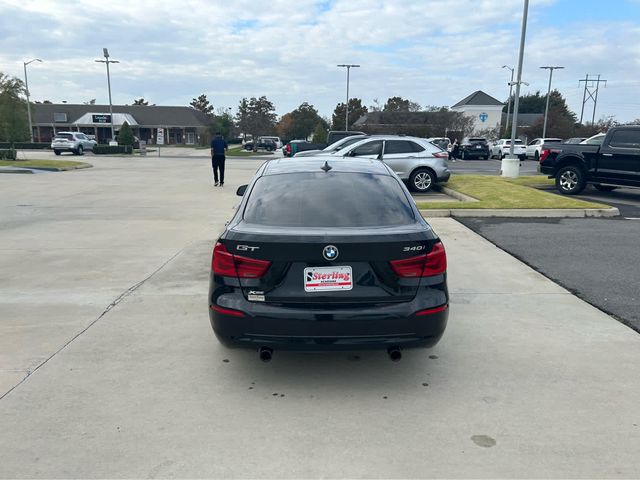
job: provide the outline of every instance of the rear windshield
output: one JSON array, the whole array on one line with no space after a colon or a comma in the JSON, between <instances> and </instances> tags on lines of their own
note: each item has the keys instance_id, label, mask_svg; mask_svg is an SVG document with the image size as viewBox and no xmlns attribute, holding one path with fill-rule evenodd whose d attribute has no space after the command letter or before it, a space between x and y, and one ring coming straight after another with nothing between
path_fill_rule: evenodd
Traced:
<instances>
[{"instance_id":1,"label":"rear windshield","mask_svg":"<svg viewBox=\"0 0 640 480\"><path fill-rule=\"evenodd\" d=\"M471 138L470 137L469 142L486 142L486 139L482 138Z\"/></svg>"},{"instance_id":2,"label":"rear windshield","mask_svg":"<svg viewBox=\"0 0 640 480\"><path fill-rule=\"evenodd\" d=\"M542 141L545 143L562 143L562 140L560 139L546 139Z\"/></svg>"},{"instance_id":3,"label":"rear windshield","mask_svg":"<svg viewBox=\"0 0 640 480\"><path fill-rule=\"evenodd\" d=\"M55 135L55 138L66 139L73 139L73 135L68 133L59 133Z\"/></svg>"},{"instance_id":4,"label":"rear windshield","mask_svg":"<svg viewBox=\"0 0 640 480\"><path fill-rule=\"evenodd\" d=\"M263 176L257 180L250 194L244 213L244 220L250 223L269 226L312 227L363 227L408 225L416 222L413 210L402 188L396 179L389 176L360 173L331 172L308 173L310 172Z\"/></svg>"}]
</instances>

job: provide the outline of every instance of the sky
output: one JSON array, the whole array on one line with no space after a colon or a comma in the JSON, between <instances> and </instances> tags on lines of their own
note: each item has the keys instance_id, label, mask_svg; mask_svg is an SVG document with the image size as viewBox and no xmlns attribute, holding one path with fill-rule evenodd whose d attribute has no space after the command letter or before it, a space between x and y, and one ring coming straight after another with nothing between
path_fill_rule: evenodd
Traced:
<instances>
[{"instance_id":1,"label":"sky","mask_svg":"<svg viewBox=\"0 0 640 480\"><path fill-rule=\"evenodd\" d=\"M188 105L192 98L205 93L215 108L236 111L240 98L266 95L281 116L307 101L316 107L321 115L330 117L336 105L346 97L346 72L336 64L361 64L350 74L350 96L361 98L366 106L397 95L425 105L450 106L478 89L506 102L511 72L501 66L517 67L524 0L190 0L176 1L0 0L0 72L24 79L23 62L39 57L43 62L28 65L31 100L82 103L95 98L98 104L109 104L105 65L93 61L102 58L102 47L108 47L112 59L121 62L110 66L113 104L130 104L140 96L157 105ZM570 108L580 116L584 91L579 79L598 74L608 82L599 90L596 119L612 116L623 123L640 117L640 0L530 0L522 78L522 93L548 90L548 71L538 68L547 65L566 67L553 73L553 84L566 98ZM585 119L591 119L593 102L585 104Z\"/></svg>"}]
</instances>

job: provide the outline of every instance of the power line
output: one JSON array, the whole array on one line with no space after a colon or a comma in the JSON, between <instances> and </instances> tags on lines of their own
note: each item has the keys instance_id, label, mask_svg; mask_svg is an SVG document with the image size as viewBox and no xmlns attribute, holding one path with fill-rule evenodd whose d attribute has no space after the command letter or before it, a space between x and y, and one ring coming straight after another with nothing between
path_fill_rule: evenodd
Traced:
<instances>
[{"instance_id":1,"label":"power line","mask_svg":"<svg viewBox=\"0 0 640 480\"><path fill-rule=\"evenodd\" d=\"M589 78L589 74L587 74L585 79L578 80L580 85L584 81L584 90L582 104L581 114L580 119L580 123L582 123L584 111L584 106L589 100L593 100L593 104L592 125L595 121L595 116L599 87L599 83L603 82L606 88L606 84L607 80L601 79L601 75L597 73L597 79Z\"/></svg>"}]
</instances>

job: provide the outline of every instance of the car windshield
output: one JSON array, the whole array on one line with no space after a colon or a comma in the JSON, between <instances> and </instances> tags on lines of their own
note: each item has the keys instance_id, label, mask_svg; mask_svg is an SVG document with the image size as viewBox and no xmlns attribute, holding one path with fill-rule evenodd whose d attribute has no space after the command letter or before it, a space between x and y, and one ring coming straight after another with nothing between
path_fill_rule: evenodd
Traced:
<instances>
[{"instance_id":1,"label":"car windshield","mask_svg":"<svg viewBox=\"0 0 640 480\"><path fill-rule=\"evenodd\" d=\"M244 213L244 220L250 223L271 226L306 227L363 227L408 225L416 222L413 210L402 188L396 179L390 176L361 173L329 172L318 173L297 173L263 176L257 180L250 194Z\"/></svg>"},{"instance_id":2,"label":"car windshield","mask_svg":"<svg viewBox=\"0 0 640 480\"><path fill-rule=\"evenodd\" d=\"M359 136L352 138L347 138L331 145L326 148L325 151L332 151L337 152L361 140L365 137Z\"/></svg>"}]
</instances>

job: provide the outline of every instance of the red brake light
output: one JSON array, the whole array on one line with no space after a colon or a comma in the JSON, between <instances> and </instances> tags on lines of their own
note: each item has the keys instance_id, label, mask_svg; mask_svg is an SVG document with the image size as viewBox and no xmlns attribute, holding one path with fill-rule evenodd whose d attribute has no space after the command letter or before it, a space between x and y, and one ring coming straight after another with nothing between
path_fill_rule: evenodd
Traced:
<instances>
[{"instance_id":1,"label":"red brake light","mask_svg":"<svg viewBox=\"0 0 640 480\"><path fill-rule=\"evenodd\" d=\"M271 265L271 262L263 260L253 259L229 253L224 245L218 242L214 247L212 259L212 271L216 274L221 276L245 278L259 278L263 276Z\"/></svg>"},{"instance_id":2,"label":"red brake light","mask_svg":"<svg viewBox=\"0 0 640 480\"><path fill-rule=\"evenodd\" d=\"M443 245L441 242L437 242L433 247L431 251L427 256L427 260L424 267L424 271L422 276L433 276L445 273L447 268L447 264L446 253Z\"/></svg>"},{"instance_id":3,"label":"red brake light","mask_svg":"<svg viewBox=\"0 0 640 480\"><path fill-rule=\"evenodd\" d=\"M429 315L441 312L447 310L448 306L448 304L446 304L441 306L429 309L422 310L415 313L414 315L417 316L422 316Z\"/></svg>"},{"instance_id":4,"label":"red brake light","mask_svg":"<svg viewBox=\"0 0 640 480\"><path fill-rule=\"evenodd\" d=\"M245 316L244 312L237 310L224 308L217 305L214 305L210 307L210 308L215 311L222 314L238 317L243 317Z\"/></svg>"},{"instance_id":5,"label":"red brake light","mask_svg":"<svg viewBox=\"0 0 640 480\"><path fill-rule=\"evenodd\" d=\"M433 247L430 253L404 259L391 261L390 265L393 271L400 277L407 278L435 276L446 272L447 263L446 262L446 253L444 247L441 242L437 242Z\"/></svg>"},{"instance_id":6,"label":"red brake light","mask_svg":"<svg viewBox=\"0 0 640 480\"><path fill-rule=\"evenodd\" d=\"M542 163L549 155L551 151L549 150L551 149L542 149L539 158L539 162Z\"/></svg>"}]
</instances>

